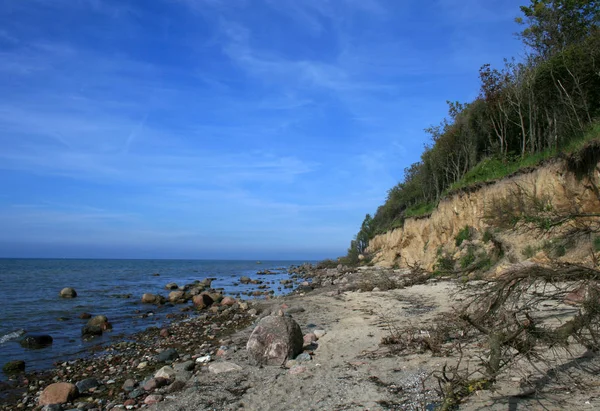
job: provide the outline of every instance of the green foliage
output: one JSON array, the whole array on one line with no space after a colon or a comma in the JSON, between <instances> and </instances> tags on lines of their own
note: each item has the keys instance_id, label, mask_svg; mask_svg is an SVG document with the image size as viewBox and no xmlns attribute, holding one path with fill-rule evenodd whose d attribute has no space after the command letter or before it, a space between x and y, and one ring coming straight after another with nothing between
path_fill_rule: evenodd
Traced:
<instances>
[{"instance_id":1,"label":"green foliage","mask_svg":"<svg viewBox=\"0 0 600 411\"><path fill-rule=\"evenodd\" d=\"M484 243L488 243L489 241L493 239L493 235L491 231L488 229L487 228L483 235L482 240Z\"/></svg>"},{"instance_id":2,"label":"green foliage","mask_svg":"<svg viewBox=\"0 0 600 411\"><path fill-rule=\"evenodd\" d=\"M464 241L473 239L472 238L472 232L470 226L466 226L462 229L461 229L455 238L455 244L458 248L463 242Z\"/></svg>"},{"instance_id":3,"label":"green foliage","mask_svg":"<svg viewBox=\"0 0 600 411\"><path fill-rule=\"evenodd\" d=\"M439 256L434 268L435 269L435 273L439 274L443 272L446 272L453 271L455 266L455 260L450 256L445 254Z\"/></svg>"},{"instance_id":4,"label":"green foliage","mask_svg":"<svg viewBox=\"0 0 600 411\"><path fill-rule=\"evenodd\" d=\"M335 268L341 263L336 260L328 259L324 259L326 260L319 261L317 264L317 268L322 269L331 268Z\"/></svg>"},{"instance_id":5,"label":"green foliage","mask_svg":"<svg viewBox=\"0 0 600 411\"><path fill-rule=\"evenodd\" d=\"M467 254L464 255L460 260L460 265L462 269L465 269L471 266L476 261L475 248L476 247L470 246L469 246L467 250Z\"/></svg>"},{"instance_id":6,"label":"green foliage","mask_svg":"<svg viewBox=\"0 0 600 411\"><path fill-rule=\"evenodd\" d=\"M437 204L435 203L420 203L405 210L404 216L405 218L418 217L429 215L436 208Z\"/></svg>"},{"instance_id":7,"label":"green foliage","mask_svg":"<svg viewBox=\"0 0 600 411\"><path fill-rule=\"evenodd\" d=\"M593 243L594 251L596 252L600 252L600 236L594 238Z\"/></svg>"}]
</instances>

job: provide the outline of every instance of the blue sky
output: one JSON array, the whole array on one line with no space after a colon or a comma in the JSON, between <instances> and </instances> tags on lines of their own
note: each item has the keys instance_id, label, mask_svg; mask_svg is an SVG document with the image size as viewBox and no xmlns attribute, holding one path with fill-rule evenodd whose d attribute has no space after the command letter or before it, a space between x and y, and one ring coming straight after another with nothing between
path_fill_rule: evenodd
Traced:
<instances>
[{"instance_id":1,"label":"blue sky","mask_svg":"<svg viewBox=\"0 0 600 411\"><path fill-rule=\"evenodd\" d=\"M417 161L428 138L423 129L442 120L446 113L446 100L470 101L478 95L478 69L484 62L499 66L504 57L520 56L524 50L514 35L518 28L513 21L524 1L495 0L0 0L0 257L319 259L343 254L367 213L374 213L390 188L402 178L404 168Z\"/></svg>"}]
</instances>

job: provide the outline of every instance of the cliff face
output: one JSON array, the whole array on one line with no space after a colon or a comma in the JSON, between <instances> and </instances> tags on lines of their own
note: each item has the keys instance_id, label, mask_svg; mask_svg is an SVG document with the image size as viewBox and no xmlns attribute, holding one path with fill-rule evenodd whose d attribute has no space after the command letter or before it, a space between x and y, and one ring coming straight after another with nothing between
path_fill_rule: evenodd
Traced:
<instances>
[{"instance_id":1,"label":"cliff face","mask_svg":"<svg viewBox=\"0 0 600 411\"><path fill-rule=\"evenodd\" d=\"M544 234L530 230L498 230L491 226L487 218L495 203L509 196L515 196L517 192L534 194L539 198L547 198L555 211L575 211L581 213L600 213L600 199L597 188L600 184L600 163L594 161L595 167L581 179L568 170L567 160L557 160L527 173L523 173L480 188L474 191L458 193L442 201L428 218L407 219L403 227L375 237L370 242L367 253L374 256L373 261L376 265L405 267L416 263L429 270L433 269L441 253L457 256L460 251L454 242L460 230L469 225L476 238L480 238L486 230L493 230L496 236L509 245L508 256L512 263L526 259L523 250L528 246L534 249L557 233Z\"/></svg>"}]
</instances>

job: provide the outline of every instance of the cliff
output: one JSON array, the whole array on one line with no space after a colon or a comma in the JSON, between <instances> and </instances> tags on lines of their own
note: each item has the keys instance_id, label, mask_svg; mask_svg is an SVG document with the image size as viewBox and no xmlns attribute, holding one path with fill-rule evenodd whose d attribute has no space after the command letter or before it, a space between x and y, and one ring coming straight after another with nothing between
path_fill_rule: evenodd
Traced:
<instances>
[{"instance_id":1,"label":"cliff","mask_svg":"<svg viewBox=\"0 0 600 411\"><path fill-rule=\"evenodd\" d=\"M529 228L524 226L518 229L501 229L490 220L502 218L500 205L508 199L525 204L525 197L542 199L548 203L547 207L557 214L577 213L581 214L600 213L600 195L598 189L600 182L599 143L590 144L576 155L551 161L535 169L524 171L502 180L475 188L455 193L440 202L437 208L427 217L407 219L402 227L375 237L370 242L367 251L375 265L389 267L405 267L417 264L429 270L435 269L441 257L446 256L456 261L465 256L467 247L478 247L481 253L494 254L494 244L502 248L492 261L492 265L507 261L511 263L520 262L537 254L555 239L560 237L571 223L546 232ZM591 235L586 238L569 243L567 253L560 253L559 258L579 260L589 257ZM455 241L461 230L468 230L467 241ZM494 237L494 241L490 242L488 237Z\"/></svg>"}]
</instances>

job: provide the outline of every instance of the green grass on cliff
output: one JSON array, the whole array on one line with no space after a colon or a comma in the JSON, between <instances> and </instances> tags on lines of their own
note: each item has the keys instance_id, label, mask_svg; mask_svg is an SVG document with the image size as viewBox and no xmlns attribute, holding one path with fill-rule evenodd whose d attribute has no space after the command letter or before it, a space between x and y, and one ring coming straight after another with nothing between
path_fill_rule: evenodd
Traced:
<instances>
[{"instance_id":1,"label":"green grass on cliff","mask_svg":"<svg viewBox=\"0 0 600 411\"><path fill-rule=\"evenodd\" d=\"M576 151L580 149L588 142L595 139L600 139L600 122L596 122L581 138L573 140L566 146L560 149L551 149L538 153L527 155L523 157L519 156L505 159L494 157L484 159L474 167L460 180L452 185L444 194L449 195L459 190L474 186L478 184L497 181L525 169L538 166L545 161L563 154L568 154ZM430 214L437 207L437 203L421 203L411 207L405 211L404 216L406 218L422 217Z\"/></svg>"}]
</instances>

